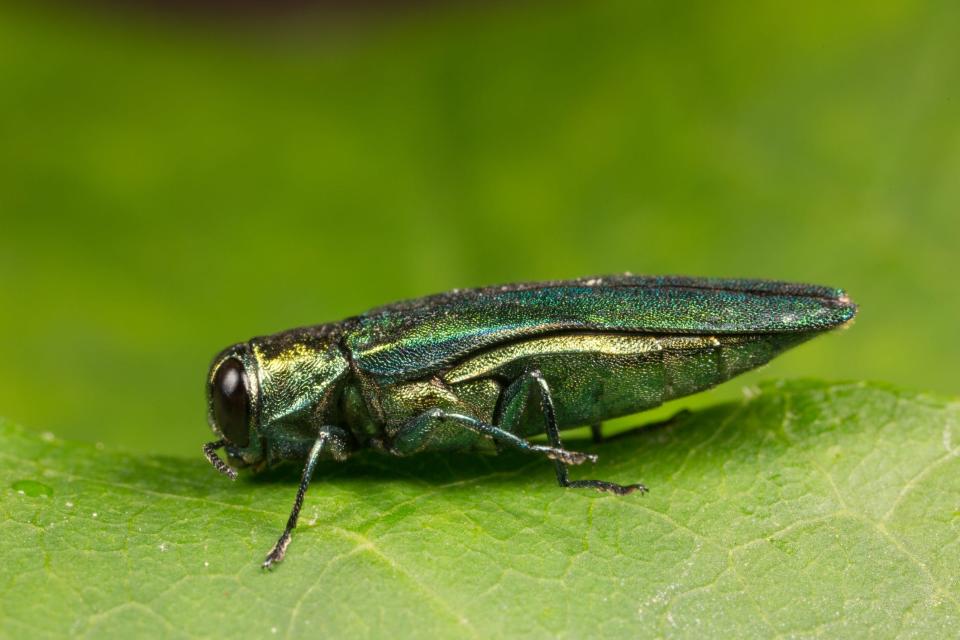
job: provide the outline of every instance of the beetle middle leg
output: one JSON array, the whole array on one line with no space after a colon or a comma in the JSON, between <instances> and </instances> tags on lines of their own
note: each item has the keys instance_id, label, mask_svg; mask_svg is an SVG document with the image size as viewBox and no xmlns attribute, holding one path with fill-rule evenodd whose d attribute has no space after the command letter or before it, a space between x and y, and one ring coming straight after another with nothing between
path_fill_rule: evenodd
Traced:
<instances>
[{"instance_id":1,"label":"beetle middle leg","mask_svg":"<svg viewBox=\"0 0 960 640\"><path fill-rule=\"evenodd\" d=\"M514 431L524 417L528 399L536 393L539 397L546 434L551 445L558 449L563 449L552 396L549 386L539 370L531 370L515 381L504 391L495 421L500 427L508 431ZM646 492L647 488L641 484L622 485L604 480L569 480L566 462L559 458L554 458L557 480L560 486L571 488L590 488L619 495L626 495L635 491Z\"/></svg>"}]
</instances>

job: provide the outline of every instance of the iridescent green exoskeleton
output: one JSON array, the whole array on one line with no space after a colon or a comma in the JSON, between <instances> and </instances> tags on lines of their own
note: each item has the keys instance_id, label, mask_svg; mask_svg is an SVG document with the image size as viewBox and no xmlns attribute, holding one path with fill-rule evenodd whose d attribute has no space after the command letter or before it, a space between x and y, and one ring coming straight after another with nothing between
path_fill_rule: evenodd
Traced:
<instances>
[{"instance_id":1,"label":"iridescent green exoskeleton","mask_svg":"<svg viewBox=\"0 0 960 640\"><path fill-rule=\"evenodd\" d=\"M220 471L235 478L236 472L217 457L215 450L224 447L231 464L257 470L287 461L304 463L302 477L287 527L262 565L266 568L283 559L316 463L322 458L345 459L353 452L367 447L402 457L425 451L513 447L554 460L558 482L562 487L589 488L620 495L647 490L640 484L622 485L600 480L569 480L567 466L595 460L595 456L564 449L559 431L582 425L598 425L602 420L634 413L710 387L763 364L781 352L853 319L857 309L841 289L767 281L632 276L628 275L461 290L386 306L340 322L296 329L236 344L219 354L211 365L207 387L210 425L218 439L204 446L206 457ZM527 438L545 433L547 444L533 443Z\"/></svg>"}]
</instances>

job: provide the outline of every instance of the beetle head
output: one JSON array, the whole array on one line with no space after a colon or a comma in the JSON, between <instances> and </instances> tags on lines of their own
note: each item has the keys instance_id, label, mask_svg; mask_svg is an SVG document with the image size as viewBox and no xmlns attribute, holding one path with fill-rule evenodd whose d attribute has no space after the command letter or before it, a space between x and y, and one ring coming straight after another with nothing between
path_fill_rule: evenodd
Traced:
<instances>
[{"instance_id":1,"label":"beetle head","mask_svg":"<svg viewBox=\"0 0 960 640\"><path fill-rule=\"evenodd\" d=\"M265 448L259 433L257 417L259 413L260 402L258 366L253 353L245 342L230 347L218 354L211 365L207 379L208 422L218 441L205 446L204 451L217 469L234 477L235 473L215 457L211 450L224 446L230 462L238 466L257 466L265 459Z\"/></svg>"},{"instance_id":2,"label":"beetle head","mask_svg":"<svg viewBox=\"0 0 960 640\"><path fill-rule=\"evenodd\" d=\"M231 465L258 469L286 460L304 460L315 440L320 428L335 419L339 384L350 367L338 344L337 325L320 325L253 339L230 347L219 354L212 363L207 380L208 422L218 440L205 446L204 451L209 461L220 471L234 478L235 472L215 456L214 449L224 447Z\"/></svg>"}]
</instances>

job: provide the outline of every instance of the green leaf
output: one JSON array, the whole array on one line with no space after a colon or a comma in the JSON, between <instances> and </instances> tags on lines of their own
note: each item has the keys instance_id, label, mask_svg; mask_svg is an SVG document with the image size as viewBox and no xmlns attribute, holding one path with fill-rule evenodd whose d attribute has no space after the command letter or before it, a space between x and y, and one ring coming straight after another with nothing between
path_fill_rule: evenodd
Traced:
<instances>
[{"instance_id":1,"label":"green leaf","mask_svg":"<svg viewBox=\"0 0 960 640\"><path fill-rule=\"evenodd\" d=\"M345 636L496 637L507 633L547 637L753 636L946 637L960 628L960 404L878 385L797 382L765 385L740 404L726 404L680 418L670 425L600 445L573 443L601 454L595 468L578 468L575 476L647 482L650 495L619 497L556 488L550 463L521 456L434 456L397 460L372 455L321 467L285 563L269 573L258 564L282 528L294 494L293 472L231 483L197 458L138 457L41 436L9 424L1 425L0 636L234 636Z\"/></svg>"}]
</instances>

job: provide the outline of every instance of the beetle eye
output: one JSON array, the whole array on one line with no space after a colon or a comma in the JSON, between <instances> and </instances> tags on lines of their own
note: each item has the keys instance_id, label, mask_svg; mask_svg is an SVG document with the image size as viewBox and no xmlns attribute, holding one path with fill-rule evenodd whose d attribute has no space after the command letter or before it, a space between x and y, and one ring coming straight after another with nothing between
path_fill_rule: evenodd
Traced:
<instances>
[{"instance_id":1,"label":"beetle eye","mask_svg":"<svg viewBox=\"0 0 960 640\"><path fill-rule=\"evenodd\" d=\"M214 376L212 394L214 420L221 433L230 443L242 447L249 445L249 400L246 388L246 375L242 364L236 358L228 358L221 363Z\"/></svg>"}]
</instances>

